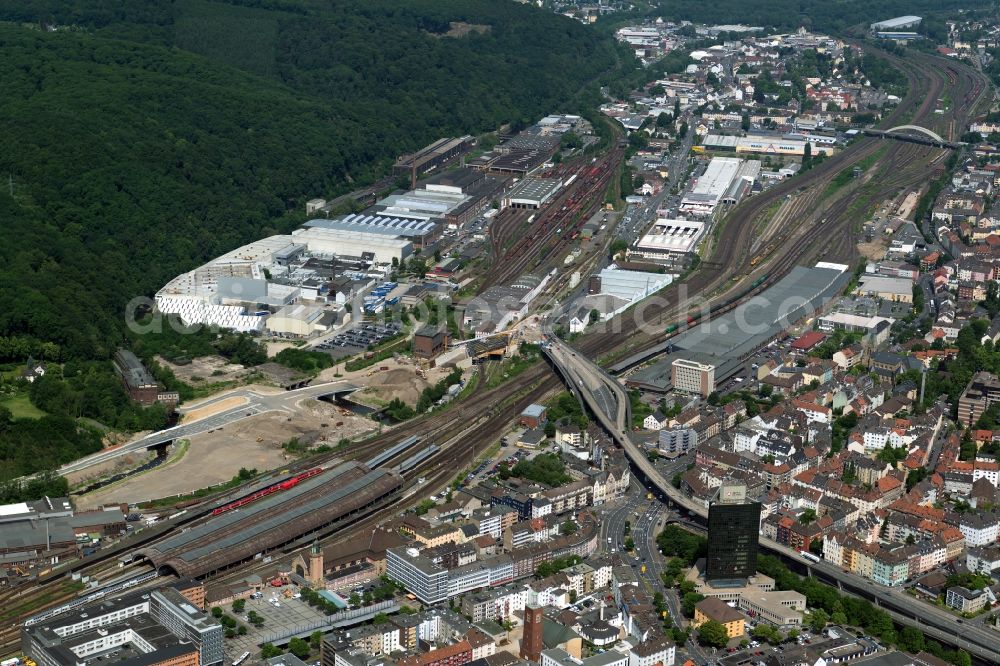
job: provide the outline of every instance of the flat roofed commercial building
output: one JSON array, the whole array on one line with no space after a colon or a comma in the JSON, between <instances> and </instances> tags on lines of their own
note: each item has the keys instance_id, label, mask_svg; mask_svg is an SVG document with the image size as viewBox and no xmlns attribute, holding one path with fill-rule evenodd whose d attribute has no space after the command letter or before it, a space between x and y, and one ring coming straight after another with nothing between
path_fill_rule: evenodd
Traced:
<instances>
[{"instance_id":1,"label":"flat roofed commercial building","mask_svg":"<svg viewBox=\"0 0 1000 666\"><path fill-rule=\"evenodd\" d=\"M867 275L862 277L855 293L861 295L868 295L895 302L913 303L913 282L906 278L880 276L876 275Z\"/></svg>"},{"instance_id":2,"label":"flat roofed commercial building","mask_svg":"<svg viewBox=\"0 0 1000 666\"><path fill-rule=\"evenodd\" d=\"M705 226L704 222L693 220L671 219L662 218L657 220L644 236L635 244L633 253L648 259L654 259L690 253L694 251L705 232Z\"/></svg>"},{"instance_id":3,"label":"flat roofed commercial building","mask_svg":"<svg viewBox=\"0 0 1000 666\"><path fill-rule=\"evenodd\" d=\"M504 207L537 209L544 205L554 197L561 188L561 180L550 178L528 177L516 185L504 199Z\"/></svg>"},{"instance_id":4,"label":"flat roofed commercial building","mask_svg":"<svg viewBox=\"0 0 1000 666\"><path fill-rule=\"evenodd\" d=\"M695 394L706 397L715 390L715 374L716 366L682 358L677 358L671 364L671 376L674 389L681 392Z\"/></svg>"},{"instance_id":5,"label":"flat roofed commercial building","mask_svg":"<svg viewBox=\"0 0 1000 666\"><path fill-rule=\"evenodd\" d=\"M832 155L834 150L828 143L820 144L816 142L782 137L762 136L753 136L741 137L737 142L736 153L750 153L772 155L803 156L805 152L805 146L809 144L812 155Z\"/></svg>"},{"instance_id":6,"label":"flat roofed commercial building","mask_svg":"<svg viewBox=\"0 0 1000 666\"><path fill-rule=\"evenodd\" d=\"M420 554L418 549L409 547L387 549L387 576L400 583L423 603L432 605L449 599L449 571Z\"/></svg>"},{"instance_id":7,"label":"flat roofed commercial building","mask_svg":"<svg viewBox=\"0 0 1000 666\"><path fill-rule=\"evenodd\" d=\"M811 154L815 156L820 154L833 155L836 139L828 137L812 136L749 135L742 137L727 135L717 135L709 134L703 138L702 145L712 151L777 155L800 156L804 155L806 143L811 144Z\"/></svg>"},{"instance_id":8,"label":"flat roofed commercial building","mask_svg":"<svg viewBox=\"0 0 1000 666\"><path fill-rule=\"evenodd\" d=\"M154 591L141 591L96 602L57 616L47 621L22 628L22 650L41 666L84 666L100 664L118 666L210 666L224 662L223 628L173 588L162 588Z\"/></svg>"},{"instance_id":9,"label":"flat roofed commercial building","mask_svg":"<svg viewBox=\"0 0 1000 666\"><path fill-rule=\"evenodd\" d=\"M906 15L870 24L870 28L872 32L885 31L896 31L917 26L922 22L922 17L911 15Z\"/></svg>"},{"instance_id":10,"label":"flat roofed commercial building","mask_svg":"<svg viewBox=\"0 0 1000 666\"><path fill-rule=\"evenodd\" d=\"M740 610L758 619L779 627L790 627L801 626L803 619L803 613L806 608L806 597L797 591L765 591L757 589L748 589L741 594L738 603Z\"/></svg>"}]
</instances>

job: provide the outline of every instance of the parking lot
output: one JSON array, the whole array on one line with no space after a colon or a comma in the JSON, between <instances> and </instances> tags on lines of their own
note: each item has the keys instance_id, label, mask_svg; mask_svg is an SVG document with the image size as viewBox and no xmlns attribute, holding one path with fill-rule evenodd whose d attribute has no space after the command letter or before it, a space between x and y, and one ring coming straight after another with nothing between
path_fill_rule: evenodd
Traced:
<instances>
[{"instance_id":1,"label":"parking lot","mask_svg":"<svg viewBox=\"0 0 1000 666\"><path fill-rule=\"evenodd\" d=\"M361 323L356 327L338 334L328 340L316 345L315 349L328 352L337 357L352 355L367 349L399 334L400 326L394 323L378 324L371 324Z\"/></svg>"},{"instance_id":2,"label":"parking lot","mask_svg":"<svg viewBox=\"0 0 1000 666\"><path fill-rule=\"evenodd\" d=\"M259 655L259 644L266 641L276 633L285 634L298 627L307 627L323 619L324 615L300 599L286 598L268 588L264 590L263 598L247 600L244 612L239 614L233 613L230 604L222 608L240 623L246 625L249 631L246 635L224 640L227 657L234 658L247 650L253 655ZM246 619L247 613L252 610L265 619L264 623L259 629L252 626ZM270 601L276 593L278 607Z\"/></svg>"}]
</instances>

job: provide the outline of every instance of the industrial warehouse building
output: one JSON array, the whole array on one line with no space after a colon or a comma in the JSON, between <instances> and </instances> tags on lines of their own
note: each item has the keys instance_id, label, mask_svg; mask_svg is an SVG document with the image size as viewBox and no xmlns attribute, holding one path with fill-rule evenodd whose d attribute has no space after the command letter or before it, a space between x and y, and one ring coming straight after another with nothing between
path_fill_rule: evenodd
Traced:
<instances>
[{"instance_id":1,"label":"industrial warehouse building","mask_svg":"<svg viewBox=\"0 0 1000 666\"><path fill-rule=\"evenodd\" d=\"M376 263L391 263L393 259L400 261L411 256L414 246L408 241L374 232L351 231L313 227L295 230L292 235L296 242L305 244L311 254L368 259Z\"/></svg>"},{"instance_id":2,"label":"industrial warehouse building","mask_svg":"<svg viewBox=\"0 0 1000 666\"><path fill-rule=\"evenodd\" d=\"M267 318L266 327L269 332L277 335L297 337L307 337L315 333L328 331L333 324L337 323L337 313L320 307L297 303L283 307Z\"/></svg>"},{"instance_id":3,"label":"industrial warehouse building","mask_svg":"<svg viewBox=\"0 0 1000 666\"><path fill-rule=\"evenodd\" d=\"M389 237L409 240L416 247L425 247L439 238L441 234L440 225L421 216L408 217L402 216L359 214L352 214L332 219L315 219L307 221L303 226L307 228L317 228L344 231L354 231L379 234Z\"/></svg>"},{"instance_id":4,"label":"industrial warehouse building","mask_svg":"<svg viewBox=\"0 0 1000 666\"><path fill-rule=\"evenodd\" d=\"M400 156L393 167L393 175L409 174L414 173L418 174L432 170L443 165L469 151L476 141L470 135L457 138L443 138L412 154Z\"/></svg>"},{"instance_id":5,"label":"industrial warehouse building","mask_svg":"<svg viewBox=\"0 0 1000 666\"><path fill-rule=\"evenodd\" d=\"M667 357L634 373L625 383L631 387L663 392L672 388L673 361L679 359L713 367L714 383L723 382L737 373L758 350L780 337L798 321L821 312L843 289L851 277L847 266L822 262L814 267L795 266L787 275L763 292L750 299L734 310L712 318L673 338Z\"/></svg>"},{"instance_id":6,"label":"industrial warehouse building","mask_svg":"<svg viewBox=\"0 0 1000 666\"><path fill-rule=\"evenodd\" d=\"M669 219L661 218L656 221L643 237L639 239L629 253L651 260L666 259L694 252L705 231L705 222L693 220Z\"/></svg>"},{"instance_id":7,"label":"industrial warehouse building","mask_svg":"<svg viewBox=\"0 0 1000 666\"><path fill-rule=\"evenodd\" d=\"M561 188L561 183L560 179L533 177L529 177L524 179L513 188L505 197L503 203L504 207L535 209L540 208L551 200Z\"/></svg>"},{"instance_id":8,"label":"industrial warehouse building","mask_svg":"<svg viewBox=\"0 0 1000 666\"><path fill-rule=\"evenodd\" d=\"M75 512L68 498L46 498L40 500L23 503L0 505L0 571L12 570L16 567L24 571L36 566L47 567L66 559L79 557L80 553L93 545L93 540L119 536L126 528L125 515L119 506L110 507L106 510Z\"/></svg>"},{"instance_id":9,"label":"industrial warehouse building","mask_svg":"<svg viewBox=\"0 0 1000 666\"><path fill-rule=\"evenodd\" d=\"M920 16L907 15L869 24L872 33L885 32L894 32L916 27L921 23L922 19Z\"/></svg>"},{"instance_id":10,"label":"industrial warehouse building","mask_svg":"<svg viewBox=\"0 0 1000 666\"><path fill-rule=\"evenodd\" d=\"M736 203L748 190L759 178L761 167L760 160L743 160L738 158L714 157L702 175L696 179L695 185L681 198L680 212L698 216L708 217L713 215L719 203Z\"/></svg>"},{"instance_id":11,"label":"industrial warehouse building","mask_svg":"<svg viewBox=\"0 0 1000 666\"><path fill-rule=\"evenodd\" d=\"M440 217L459 206L469 198L466 194L443 189L435 189L425 188L390 195L376 202L375 209L380 215L408 217L429 220Z\"/></svg>"},{"instance_id":12,"label":"industrial warehouse building","mask_svg":"<svg viewBox=\"0 0 1000 666\"><path fill-rule=\"evenodd\" d=\"M608 295L631 303L642 299L669 285L673 279L673 275L624 270L613 267L608 267L601 270L598 276L600 288L597 293Z\"/></svg>"}]
</instances>

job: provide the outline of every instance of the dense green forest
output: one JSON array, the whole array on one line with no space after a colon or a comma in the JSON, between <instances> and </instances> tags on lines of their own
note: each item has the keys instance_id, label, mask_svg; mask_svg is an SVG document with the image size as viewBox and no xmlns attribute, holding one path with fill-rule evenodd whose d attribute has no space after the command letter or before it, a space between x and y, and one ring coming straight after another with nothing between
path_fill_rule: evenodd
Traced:
<instances>
[{"instance_id":1,"label":"dense green forest","mask_svg":"<svg viewBox=\"0 0 1000 666\"><path fill-rule=\"evenodd\" d=\"M446 135L492 131L503 124L531 122L547 113L591 108L596 84L609 82L623 68L634 72L634 60L607 36L571 20L514 3L479 0L346 0L335 4L308 0L178 0L155 3L123 3L117 0L0 0L0 175L0 214L5 242L0 243L0 363L21 364L29 355L49 361L53 371L20 394L49 415L33 420L0 413L0 479L54 466L100 445L96 433L79 427L81 416L123 431L160 426L166 417L159 408L141 409L129 403L108 361L116 345L127 344L148 361L154 353L172 357L214 352L250 365L263 361L263 349L243 338L202 335L135 336L126 330L126 309L132 298L152 295L166 280L248 240L290 229L302 220L302 202L314 196L333 195L382 176L394 157ZM165 369L150 365L167 387L184 390Z\"/></svg>"},{"instance_id":2,"label":"dense green forest","mask_svg":"<svg viewBox=\"0 0 1000 666\"><path fill-rule=\"evenodd\" d=\"M0 72L0 173L13 178L14 199L0 195L0 214L11 242L2 247L4 292L0 304L0 334L58 343L64 357L106 357L120 339L125 304L134 296L150 294L172 276L252 238L293 226L300 203L310 196L334 193L380 175L394 156L447 134L481 131L573 106L578 91L620 62L617 47L576 22L511 3L356 0L329 6L312 2L234 3L181 0L171 3L53 2L0 2L0 18L29 26L0 25L0 49L5 65ZM448 36L453 21L483 27L458 38Z\"/></svg>"}]
</instances>

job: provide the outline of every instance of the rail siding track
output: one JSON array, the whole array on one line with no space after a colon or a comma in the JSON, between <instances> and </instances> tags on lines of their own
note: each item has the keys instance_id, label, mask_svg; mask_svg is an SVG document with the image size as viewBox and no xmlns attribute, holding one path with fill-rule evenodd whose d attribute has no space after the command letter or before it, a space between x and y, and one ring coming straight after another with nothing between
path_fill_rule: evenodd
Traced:
<instances>
[{"instance_id":1,"label":"rail siding track","mask_svg":"<svg viewBox=\"0 0 1000 666\"><path fill-rule=\"evenodd\" d=\"M776 201L789 194L809 191L799 204L804 209L837 173L870 155L881 143L876 139L861 139L849 148L811 170L741 204L729 213L711 262L725 268L719 272L695 271L687 282L690 291L715 291L738 276L766 270L768 278L759 288L764 288L791 270L806 254L826 252L849 258L855 252L849 217L850 202L840 198L830 204L824 228L800 229L794 241L777 246L770 260L750 271L756 219ZM428 487L444 484L502 434L504 427L525 405L561 388L562 384L542 362L524 371L511 383L486 391L481 380L469 399L447 409L404 424L374 438L359 443L348 453L351 458L369 455L406 436L422 433L426 441L447 441L457 436L483 409L483 405L498 405L471 435L438 452L413 470L409 477L428 476ZM884 57L906 74L910 90L899 106L883 120L882 127L893 127L912 112L911 122L954 133L956 127L962 127L987 97L990 86L982 75L958 64L921 54L905 60L883 53ZM617 333L585 335L576 347L593 358L632 346L633 337L656 343L656 339L641 332L629 321L629 311L619 318ZM66 579L61 576L52 576L29 590L17 588L0 593L0 608L46 599L31 610L32 614L75 598L75 594L49 589ZM898 142L879 163L901 172L872 195L872 201L907 183L921 182L899 167L920 157L917 153ZM375 526L399 512L408 503L398 499L383 510L352 528ZM648 310L663 324L687 314L683 304L663 305ZM958 88L952 99L963 100L943 115L932 113L945 85ZM0 650L8 651L19 644L18 623L0 629ZM113 563L97 560L85 564L80 570L107 574ZM713 295L712 302L720 302L739 286L739 282ZM534 254L517 259L517 270L522 272ZM568 233L549 250L555 252L566 244ZM550 226L543 233L549 241L557 227ZM948 76L946 65L956 69L954 79ZM617 145L607 158L619 159ZM342 457L345 452L335 452L328 457ZM323 459L305 462L311 467ZM520 274L508 269L507 273L515 277Z\"/></svg>"}]
</instances>

